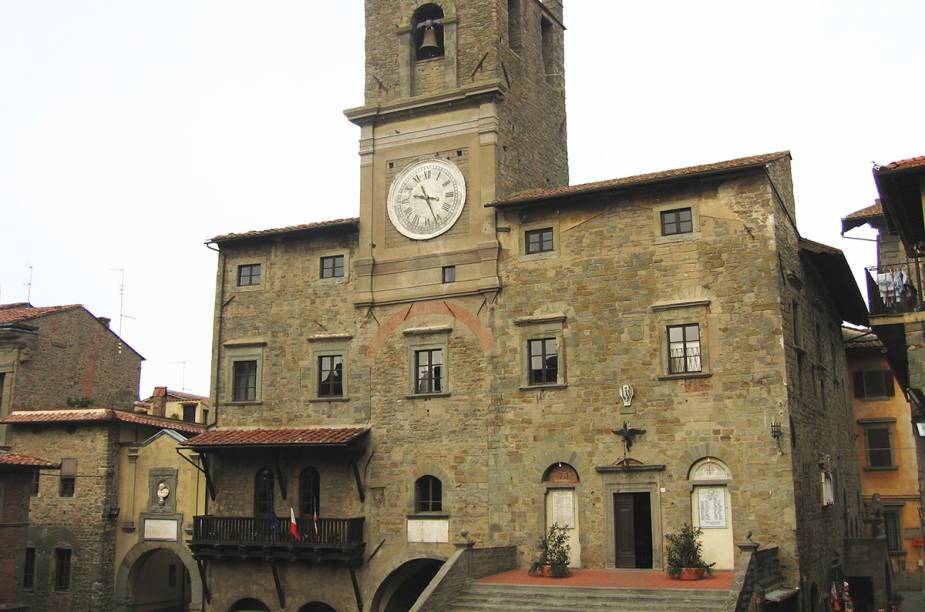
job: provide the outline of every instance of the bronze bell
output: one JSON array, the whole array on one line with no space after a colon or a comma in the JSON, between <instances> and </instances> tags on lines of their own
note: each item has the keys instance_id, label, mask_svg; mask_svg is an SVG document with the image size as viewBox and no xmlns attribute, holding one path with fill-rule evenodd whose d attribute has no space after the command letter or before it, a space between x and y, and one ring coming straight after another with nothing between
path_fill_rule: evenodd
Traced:
<instances>
[{"instance_id":1,"label":"bronze bell","mask_svg":"<svg viewBox=\"0 0 925 612\"><path fill-rule=\"evenodd\" d=\"M441 55L441 50L437 40L434 21L428 20L417 26L424 29L424 34L418 52L419 57L428 58L436 57Z\"/></svg>"}]
</instances>

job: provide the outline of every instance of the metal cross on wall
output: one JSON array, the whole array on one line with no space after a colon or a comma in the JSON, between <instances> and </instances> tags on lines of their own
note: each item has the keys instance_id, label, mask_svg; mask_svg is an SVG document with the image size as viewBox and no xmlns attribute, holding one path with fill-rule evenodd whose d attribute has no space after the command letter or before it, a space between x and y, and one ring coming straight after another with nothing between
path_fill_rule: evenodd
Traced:
<instances>
[{"instance_id":1,"label":"metal cross on wall","mask_svg":"<svg viewBox=\"0 0 925 612\"><path fill-rule=\"evenodd\" d=\"M628 454L631 449L636 437L646 433L646 429L631 428L628 423L629 422L624 421L622 429L616 430L612 430L613 433L623 438L624 450L624 460L626 459Z\"/></svg>"}]
</instances>

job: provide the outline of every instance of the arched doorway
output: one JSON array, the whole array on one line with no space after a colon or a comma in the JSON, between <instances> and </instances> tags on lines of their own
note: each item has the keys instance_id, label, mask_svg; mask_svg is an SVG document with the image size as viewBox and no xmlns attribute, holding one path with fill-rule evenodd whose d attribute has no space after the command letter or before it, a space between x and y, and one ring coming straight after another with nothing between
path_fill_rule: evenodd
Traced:
<instances>
[{"instance_id":1,"label":"arched doorway","mask_svg":"<svg viewBox=\"0 0 925 612\"><path fill-rule=\"evenodd\" d=\"M391 572L379 586L372 602L371 612L408 612L444 563L442 560L423 558L407 562Z\"/></svg>"},{"instance_id":2,"label":"arched doorway","mask_svg":"<svg viewBox=\"0 0 925 612\"><path fill-rule=\"evenodd\" d=\"M307 604L306 604L299 609L299 612L336 612L335 608L321 602L312 602Z\"/></svg>"},{"instance_id":3,"label":"arched doorway","mask_svg":"<svg viewBox=\"0 0 925 612\"><path fill-rule=\"evenodd\" d=\"M703 558L709 563L715 563L715 568L726 570L734 568L735 555L733 535L731 497L727 486L731 479L731 472L723 462L709 456L694 464L690 471L692 525L702 530Z\"/></svg>"},{"instance_id":4,"label":"arched doorway","mask_svg":"<svg viewBox=\"0 0 925 612\"><path fill-rule=\"evenodd\" d=\"M229 608L229 612L270 612L270 608L257 599L247 598L238 601Z\"/></svg>"},{"instance_id":5,"label":"arched doorway","mask_svg":"<svg viewBox=\"0 0 925 612\"><path fill-rule=\"evenodd\" d=\"M577 471L569 464L559 462L548 467L543 476L543 483L546 488L546 531L554 524L566 529L570 551L570 568L581 568L581 550L579 534L577 499L576 489L579 483L579 477Z\"/></svg>"},{"instance_id":6,"label":"arched doorway","mask_svg":"<svg viewBox=\"0 0 925 612\"><path fill-rule=\"evenodd\" d=\"M186 546L175 543L138 543L124 557L117 571L115 589L117 609L121 611L150 610L160 610L166 612L193 612L203 610L202 588L195 562Z\"/></svg>"}]
</instances>

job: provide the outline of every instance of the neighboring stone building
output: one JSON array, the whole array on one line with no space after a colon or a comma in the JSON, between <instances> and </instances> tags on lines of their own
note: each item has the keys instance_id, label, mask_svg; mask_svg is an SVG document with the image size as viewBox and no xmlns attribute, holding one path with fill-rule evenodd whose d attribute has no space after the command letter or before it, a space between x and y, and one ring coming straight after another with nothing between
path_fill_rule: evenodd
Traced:
<instances>
[{"instance_id":1,"label":"neighboring stone building","mask_svg":"<svg viewBox=\"0 0 925 612\"><path fill-rule=\"evenodd\" d=\"M562 4L557 1L367 1L367 105L346 113L361 129L361 217L215 237L219 254L213 352L215 427L186 445L203 455L210 498L191 539L213 610L408 610L462 540L484 547L516 547L516 564L529 565L536 541L554 522L568 527L575 567L664 568L664 535L691 521L703 527L705 550L718 569L740 568L735 544L751 532L756 542L778 547L786 585L802 593L803 610L819 610L834 581L868 577L851 564L861 555L875 564L878 603L886 603L884 563L861 536L860 490L840 323L866 323L866 308L840 251L801 238L796 226L788 152L568 187L565 135Z\"/></svg>"},{"instance_id":2,"label":"neighboring stone building","mask_svg":"<svg viewBox=\"0 0 925 612\"><path fill-rule=\"evenodd\" d=\"M29 503L34 484L38 479L39 471L43 469L56 469L57 465L41 459L8 453L0 453L0 611L27 610L26 606L22 603L21 590L31 588L34 581L34 572L24 574L18 571L20 567L29 565L29 559L34 559L34 550L27 549L27 539L29 523Z\"/></svg>"},{"instance_id":3,"label":"neighboring stone building","mask_svg":"<svg viewBox=\"0 0 925 612\"><path fill-rule=\"evenodd\" d=\"M894 574L899 590L914 590L921 587L922 534L920 497L914 427L911 421L911 408L902 390L896 383L881 342L872 331L844 328L845 344L853 398L853 416L858 444L862 492L865 503L871 504L875 493L881 499L883 522L882 531L886 538Z\"/></svg>"},{"instance_id":4,"label":"neighboring stone building","mask_svg":"<svg viewBox=\"0 0 925 612\"><path fill-rule=\"evenodd\" d=\"M148 412L153 415L195 423L207 424L211 408L210 398L202 396L170 389L166 387L155 387L152 396L141 402L150 407Z\"/></svg>"}]
</instances>

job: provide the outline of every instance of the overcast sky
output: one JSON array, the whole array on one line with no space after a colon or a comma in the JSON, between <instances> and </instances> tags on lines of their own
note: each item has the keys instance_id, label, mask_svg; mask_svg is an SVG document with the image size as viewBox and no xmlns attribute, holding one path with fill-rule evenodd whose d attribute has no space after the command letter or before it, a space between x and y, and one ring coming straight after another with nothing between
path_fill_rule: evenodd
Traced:
<instances>
[{"instance_id":1,"label":"overcast sky","mask_svg":"<svg viewBox=\"0 0 925 612\"><path fill-rule=\"evenodd\" d=\"M363 3L359 0L157 0L0 0L0 302L25 301L32 266L31 302L36 305L80 303L119 326L121 268L125 270L123 338L145 356L141 394L160 384L208 394L216 256L202 244L216 234L309 222L358 214L358 131L341 113L363 102ZM874 202L871 165L925 154L925 123L922 119L925 3L920 0L782 0L777 2L566 0L568 125L572 184L786 149L792 151L799 226L804 236L843 248L856 271L875 262L872 244L840 239L839 218Z\"/></svg>"}]
</instances>

